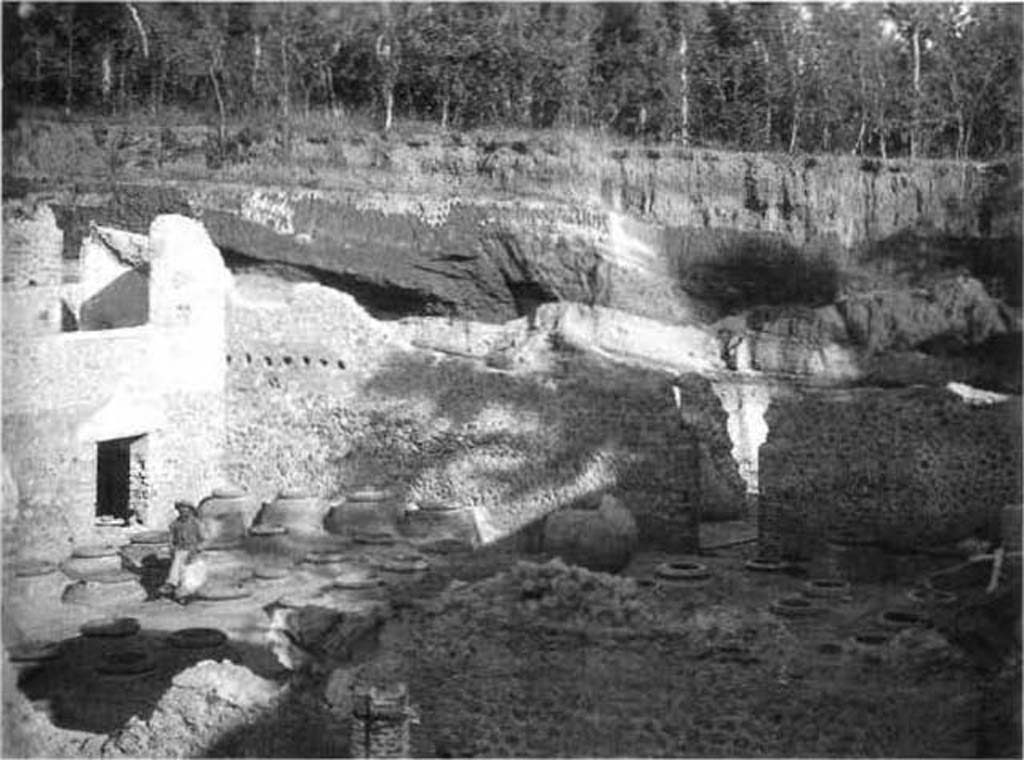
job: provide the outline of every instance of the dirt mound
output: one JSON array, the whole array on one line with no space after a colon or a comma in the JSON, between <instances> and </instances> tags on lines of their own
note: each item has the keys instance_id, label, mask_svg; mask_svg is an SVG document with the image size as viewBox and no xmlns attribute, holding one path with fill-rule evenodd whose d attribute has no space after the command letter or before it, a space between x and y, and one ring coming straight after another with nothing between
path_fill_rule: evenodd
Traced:
<instances>
[{"instance_id":1,"label":"dirt mound","mask_svg":"<svg viewBox=\"0 0 1024 760\"><path fill-rule=\"evenodd\" d=\"M281 692L277 685L254 674L246 668L227 661L204 661L178 674L147 720L135 716L102 746L102 755L106 757L181 757L205 755L209 749L230 734L268 714Z\"/></svg>"},{"instance_id":2,"label":"dirt mound","mask_svg":"<svg viewBox=\"0 0 1024 760\"><path fill-rule=\"evenodd\" d=\"M464 616L469 621L501 621L514 625L556 623L582 628L594 626L615 626L650 623L654 613L645 605L635 580L568 565L558 558L545 563L519 562L509 571L472 585L450 587L437 601L434 611L446 615Z\"/></svg>"}]
</instances>

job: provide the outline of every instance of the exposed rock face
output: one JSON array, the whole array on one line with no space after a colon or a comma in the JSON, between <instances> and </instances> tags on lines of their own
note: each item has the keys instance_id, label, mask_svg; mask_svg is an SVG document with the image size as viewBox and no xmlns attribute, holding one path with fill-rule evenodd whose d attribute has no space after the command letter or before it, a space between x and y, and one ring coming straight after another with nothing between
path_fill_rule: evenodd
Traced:
<instances>
[{"instance_id":1,"label":"exposed rock face","mask_svg":"<svg viewBox=\"0 0 1024 760\"><path fill-rule=\"evenodd\" d=\"M852 338L872 352L915 348L930 341L944 341L953 345L974 345L982 343L993 336L1005 333L1009 329L998 301L990 297L981 283L973 278L960 276L937 281L925 290L903 290L857 294L840 302L839 307Z\"/></svg>"},{"instance_id":2,"label":"exposed rock face","mask_svg":"<svg viewBox=\"0 0 1024 760\"><path fill-rule=\"evenodd\" d=\"M432 162L401 146L388 146L390 169L366 172L359 189L271 189L193 183L185 187L126 185L105 196L100 194L71 214L58 203L66 230L80 228L84 218L142 232L155 213L190 213L200 216L234 267L274 261L300 267L356 295L373 313L384 315L451 313L499 322L533 311L537 304L554 299L596 303L672 322L688 321L704 309L732 312L760 303L826 303L835 299L845 271L860 264L850 252L870 251L871 266L882 265L878 244L911 231L988 241L1018 235L1020 206L1013 166L999 171L962 164L863 161L844 157L795 158L682 150L626 151L612 156L527 144L519 155L490 151L483 160L472 146L430 146L425 153L444 153ZM968 269L1008 270L1014 259L1011 250L994 266L967 252ZM1005 271L1000 277L1019 291L1015 277ZM394 178L401 177L402 192L394 192Z\"/></svg>"}]
</instances>

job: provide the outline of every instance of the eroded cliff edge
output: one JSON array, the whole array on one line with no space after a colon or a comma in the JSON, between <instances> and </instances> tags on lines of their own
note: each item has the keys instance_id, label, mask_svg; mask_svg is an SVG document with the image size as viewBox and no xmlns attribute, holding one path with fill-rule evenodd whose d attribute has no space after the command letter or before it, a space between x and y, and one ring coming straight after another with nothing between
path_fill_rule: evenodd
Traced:
<instances>
[{"instance_id":1,"label":"eroded cliff edge","mask_svg":"<svg viewBox=\"0 0 1024 760\"><path fill-rule=\"evenodd\" d=\"M271 270L293 279L309 279L351 293L375 317L445 316L495 323L531 315L542 302L582 302L673 324L705 326L719 337L727 362L765 372L880 384L968 382L997 390L1019 390L1020 260L1020 168L1014 163L991 164L749 154L634 146L585 152L581 145L539 138L471 143L445 138L372 143L347 152L345 167L329 182L317 175L303 186L256 185L235 180L88 183L47 196L66 232L68 253L77 250L76 238L92 222L143 232L156 213L183 213L201 218L234 271ZM309 165L321 159L325 178L334 167L307 144Z\"/></svg>"}]
</instances>

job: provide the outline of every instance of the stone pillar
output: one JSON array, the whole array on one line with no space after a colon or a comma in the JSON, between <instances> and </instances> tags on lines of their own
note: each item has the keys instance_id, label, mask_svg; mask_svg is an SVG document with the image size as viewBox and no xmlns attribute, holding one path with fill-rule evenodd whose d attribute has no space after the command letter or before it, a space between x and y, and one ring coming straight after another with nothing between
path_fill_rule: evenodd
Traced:
<instances>
[{"instance_id":1,"label":"stone pillar","mask_svg":"<svg viewBox=\"0 0 1024 760\"><path fill-rule=\"evenodd\" d=\"M411 756L410 726L415 720L415 711L409 706L407 685L403 683L398 683L389 688L381 689L374 687L355 691L351 735L350 756L360 758L399 758Z\"/></svg>"},{"instance_id":2,"label":"stone pillar","mask_svg":"<svg viewBox=\"0 0 1024 760\"><path fill-rule=\"evenodd\" d=\"M150 227L151 268L150 275L151 378L161 398L168 424L149 441L148 484L150 499L159 511L149 517L156 525L173 516L172 501L182 497L196 502L224 479L223 458L226 445L226 334L227 294L232 285L229 271L201 223L181 216L159 216Z\"/></svg>"}]
</instances>

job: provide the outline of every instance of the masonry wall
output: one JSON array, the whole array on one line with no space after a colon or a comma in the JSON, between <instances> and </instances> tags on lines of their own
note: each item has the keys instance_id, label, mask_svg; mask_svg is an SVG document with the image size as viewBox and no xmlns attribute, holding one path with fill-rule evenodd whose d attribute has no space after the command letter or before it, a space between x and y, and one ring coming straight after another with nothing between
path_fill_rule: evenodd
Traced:
<instances>
[{"instance_id":1,"label":"masonry wall","mask_svg":"<svg viewBox=\"0 0 1024 760\"><path fill-rule=\"evenodd\" d=\"M232 362L229 374L229 471L231 478L268 499L284 486L306 486L329 498L354 485L375 484L394 488L403 504L432 500L474 509L485 540L507 535L561 505L605 488L619 495L636 514L644 540L681 551L695 549L700 481L695 441L680 423L665 378L606 367L561 380L496 372L469 360L435 358L418 352L395 356L373 373L350 377L336 367L258 366ZM295 353L284 345L279 353Z\"/></svg>"},{"instance_id":2,"label":"masonry wall","mask_svg":"<svg viewBox=\"0 0 1024 760\"><path fill-rule=\"evenodd\" d=\"M3 451L21 496L17 504L4 504L4 537L7 550L20 554L61 557L72 540L89 540L96 511L97 442L146 435L138 453L146 460L129 489L148 496L147 510L140 516L151 528L167 525L176 498L198 499L221 481L224 448L225 304L226 270L199 224L179 218L160 217L151 230L155 254L152 264L155 282L149 323L140 327L37 335L22 326L43 306L35 299L45 288L4 289L3 397ZM189 266L189 259L198 257L204 266Z\"/></svg>"},{"instance_id":3,"label":"masonry wall","mask_svg":"<svg viewBox=\"0 0 1024 760\"><path fill-rule=\"evenodd\" d=\"M62 278L62 262L63 234L57 225L55 215L47 204L36 206L5 199L3 205L3 283L19 287L60 285Z\"/></svg>"},{"instance_id":4,"label":"masonry wall","mask_svg":"<svg viewBox=\"0 0 1024 760\"><path fill-rule=\"evenodd\" d=\"M283 487L305 486L329 499L356 485L385 485L397 491L399 504L433 500L473 508L485 541L509 534L561 505L605 488L619 495L637 516L644 540L679 551L696 549L700 482L695 435L681 423L667 374L580 361L557 376L542 373L516 374L494 370L477 360L447 357L410 347L390 326L371 320L346 296L310 286L287 296L258 303L236 297L231 309L228 384L228 473L232 479L266 500Z\"/></svg>"},{"instance_id":5,"label":"masonry wall","mask_svg":"<svg viewBox=\"0 0 1024 760\"><path fill-rule=\"evenodd\" d=\"M777 525L783 551L790 556L806 558L818 552L829 535L844 532L904 549L945 543L977 534L998 538L998 513L1003 504L1020 503L1021 405L1019 397L991 406L971 406L944 389L911 388L898 390L866 389L839 391L791 392L774 397L767 414L769 437L760 451L761 508Z\"/></svg>"}]
</instances>

